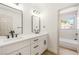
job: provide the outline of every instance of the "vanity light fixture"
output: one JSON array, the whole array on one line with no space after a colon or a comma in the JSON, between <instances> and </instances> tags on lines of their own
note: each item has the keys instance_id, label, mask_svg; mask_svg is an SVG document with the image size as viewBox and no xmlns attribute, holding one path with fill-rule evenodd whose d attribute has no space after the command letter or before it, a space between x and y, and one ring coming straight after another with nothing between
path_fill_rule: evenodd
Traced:
<instances>
[{"instance_id":1,"label":"vanity light fixture","mask_svg":"<svg viewBox=\"0 0 79 59\"><path fill-rule=\"evenodd\" d=\"M40 12L38 10L34 9L32 12L32 15L38 16L39 18Z\"/></svg>"}]
</instances>

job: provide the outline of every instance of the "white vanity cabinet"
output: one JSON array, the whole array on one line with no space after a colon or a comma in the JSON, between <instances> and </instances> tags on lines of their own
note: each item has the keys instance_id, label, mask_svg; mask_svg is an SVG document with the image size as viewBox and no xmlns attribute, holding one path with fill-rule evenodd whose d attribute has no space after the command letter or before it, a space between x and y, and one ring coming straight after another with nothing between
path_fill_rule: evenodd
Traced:
<instances>
[{"instance_id":1,"label":"white vanity cabinet","mask_svg":"<svg viewBox=\"0 0 79 59\"><path fill-rule=\"evenodd\" d=\"M27 55L28 54L29 56L30 52L30 40L28 39L26 40L25 40L18 42L7 45L6 45L2 47L0 47L0 52L1 50L0 54L3 55L18 55L16 54L20 55L19 54Z\"/></svg>"},{"instance_id":2,"label":"white vanity cabinet","mask_svg":"<svg viewBox=\"0 0 79 59\"><path fill-rule=\"evenodd\" d=\"M32 39L31 42L31 55L39 55L43 53L47 48L47 45L48 35L42 35L44 36L39 36Z\"/></svg>"},{"instance_id":3,"label":"white vanity cabinet","mask_svg":"<svg viewBox=\"0 0 79 59\"><path fill-rule=\"evenodd\" d=\"M40 43L40 54L41 54L46 50L48 45L48 40L47 42L48 38L48 35L44 35L39 38L41 39L39 45Z\"/></svg>"},{"instance_id":4,"label":"white vanity cabinet","mask_svg":"<svg viewBox=\"0 0 79 59\"><path fill-rule=\"evenodd\" d=\"M8 44L1 46L0 47L0 55L41 55L47 48L48 43L47 45L48 40L47 42L48 38L48 35L46 34L42 35L40 35L30 36L28 39L27 37L29 36L24 36L26 37L21 39L21 40L19 39L18 41L14 41L13 44L10 40L9 43L7 41ZM22 40L22 39L23 39L24 40Z\"/></svg>"}]
</instances>

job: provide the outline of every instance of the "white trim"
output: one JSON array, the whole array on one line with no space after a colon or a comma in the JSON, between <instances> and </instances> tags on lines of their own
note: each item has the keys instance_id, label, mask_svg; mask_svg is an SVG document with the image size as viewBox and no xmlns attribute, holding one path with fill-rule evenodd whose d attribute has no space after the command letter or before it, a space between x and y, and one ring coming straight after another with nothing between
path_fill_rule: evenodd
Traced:
<instances>
[{"instance_id":1,"label":"white trim","mask_svg":"<svg viewBox=\"0 0 79 59\"><path fill-rule=\"evenodd\" d=\"M2 3L4 4L17 9L20 10L24 11L23 10L23 6L24 5L20 4L18 6L12 3Z\"/></svg>"},{"instance_id":2,"label":"white trim","mask_svg":"<svg viewBox=\"0 0 79 59\"><path fill-rule=\"evenodd\" d=\"M77 7L70 7L72 8L62 9L64 10L60 11L60 14L71 12L78 10L77 9Z\"/></svg>"}]
</instances>

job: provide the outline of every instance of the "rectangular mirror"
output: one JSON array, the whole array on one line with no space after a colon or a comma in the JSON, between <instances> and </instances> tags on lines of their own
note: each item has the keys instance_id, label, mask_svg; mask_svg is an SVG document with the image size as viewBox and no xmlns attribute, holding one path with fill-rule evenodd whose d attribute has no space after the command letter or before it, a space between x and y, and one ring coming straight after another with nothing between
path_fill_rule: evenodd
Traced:
<instances>
[{"instance_id":1,"label":"rectangular mirror","mask_svg":"<svg viewBox=\"0 0 79 59\"><path fill-rule=\"evenodd\" d=\"M3 36L8 35L11 30L14 30L16 34L22 34L23 32L23 25L22 27L23 22L22 24L23 21L22 16L23 18L22 11L19 10L8 6L3 4L0 4L0 36Z\"/></svg>"},{"instance_id":2,"label":"rectangular mirror","mask_svg":"<svg viewBox=\"0 0 79 59\"><path fill-rule=\"evenodd\" d=\"M40 31L40 17L33 15L32 18L32 32L38 34Z\"/></svg>"}]
</instances>

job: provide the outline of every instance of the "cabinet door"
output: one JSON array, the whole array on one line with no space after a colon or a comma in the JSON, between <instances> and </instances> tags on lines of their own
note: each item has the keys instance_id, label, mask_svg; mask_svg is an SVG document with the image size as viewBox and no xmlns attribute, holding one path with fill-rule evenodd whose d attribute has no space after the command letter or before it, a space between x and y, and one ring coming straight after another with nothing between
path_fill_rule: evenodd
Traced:
<instances>
[{"instance_id":1,"label":"cabinet door","mask_svg":"<svg viewBox=\"0 0 79 59\"><path fill-rule=\"evenodd\" d=\"M39 41L40 47L40 53L42 54L47 48L48 42L47 44L48 37L47 36L44 36L40 37L40 43Z\"/></svg>"},{"instance_id":2,"label":"cabinet door","mask_svg":"<svg viewBox=\"0 0 79 59\"><path fill-rule=\"evenodd\" d=\"M19 55L19 53L20 52L16 51L14 52L13 52L7 55Z\"/></svg>"},{"instance_id":3,"label":"cabinet door","mask_svg":"<svg viewBox=\"0 0 79 59\"><path fill-rule=\"evenodd\" d=\"M17 50L21 49L21 48L26 46L30 46L30 40L28 39L29 40L25 40L23 41L17 42L7 45L4 46L0 48L0 49L2 53L1 54L5 55Z\"/></svg>"},{"instance_id":4,"label":"cabinet door","mask_svg":"<svg viewBox=\"0 0 79 59\"><path fill-rule=\"evenodd\" d=\"M27 46L19 50L19 54L20 53L23 55L30 55L30 46L31 45Z\"/></svg>"},{"instance_id":5,"label":"cabinet door","mask_svg":"<svg viewBox=\"0 0 79 59\"><path fill-rule=\"evenodd\" d=\"M11 55L30 55L30 46L25 46L27 47L24 47L10 54Z\"/></svg>"}]
</instances>

